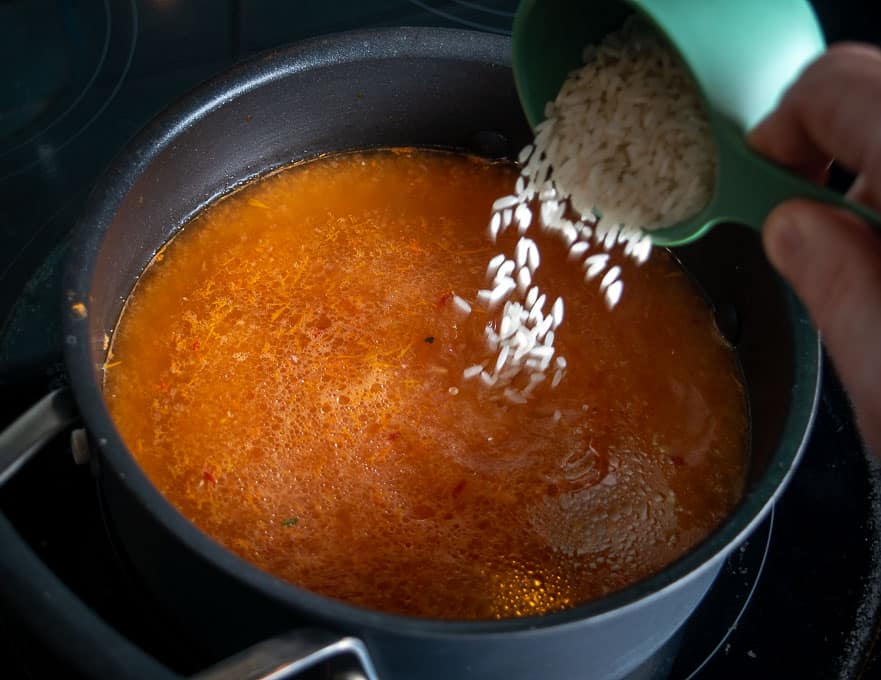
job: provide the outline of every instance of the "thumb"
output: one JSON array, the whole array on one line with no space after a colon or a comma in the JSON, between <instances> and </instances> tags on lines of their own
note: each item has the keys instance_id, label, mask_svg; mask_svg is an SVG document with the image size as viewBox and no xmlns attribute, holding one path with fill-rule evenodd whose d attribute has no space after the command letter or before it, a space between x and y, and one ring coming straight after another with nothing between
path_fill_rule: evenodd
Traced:
<instances>
[{"instance_id":1,"label":"thumb","mask_svg":"<svg viewBox=\"0 0 881 680\"><path fill-rule=\"evenodd\" d=\"M857 217L844 210L804 200L793 200L778 206L767 218L763 232L765 250L772 263L790 284L805 304L821 334L841 378L850 395L862 434L870 449L881 454L881 238Z\"/></svg>"}]
</instances>

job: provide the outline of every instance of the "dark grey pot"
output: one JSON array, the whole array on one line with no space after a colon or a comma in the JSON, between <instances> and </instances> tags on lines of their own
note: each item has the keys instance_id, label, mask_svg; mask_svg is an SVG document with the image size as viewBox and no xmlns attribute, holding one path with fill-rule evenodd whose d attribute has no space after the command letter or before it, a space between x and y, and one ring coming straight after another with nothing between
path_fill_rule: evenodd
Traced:
<instances>
[{"instance_id":1,"label":"dark grey pot","mask_svg":"<svg viewBox=\"0 0 881 680\"><path fill-rule=\"evenodd\" d=\"M148 481L126 449L112 423L101 395L104 336L112 331L125 298L153 253L195 212L236 185L286 163L333 150L392 145L432 145L513 157L530 136L512 83L508 40L484 34L436 29L401 28L350 33L310 41L261 57L201 88L152 124L105 175L80 223L68 271L64 312L67 363L76 407L90 433L94 460L111 524L124 549L148 587L213 659L223 658L257 642L286 633L284 651L304 665L324 654L347 652L385 680L420 678L621 678L651 667L650 657L673 636L701 600L728 555L762 519L794 470L813 416L819 382L820 343L803 310L768 268L754 233L738 228L719 228L708 238L677 253L716 307L721 327L736 344L745 373L752 412L752 464L746 496L727 522L691 552L661 572L620 592L565 612L518 620L460 623L391 616L346 605L277 580L235 557L179 516ZM109 668L160 670L117 636L110 645ZM30 558L20 546L0 566L11 570L23 593L46 575L34 568L33 579L21 571ZM0 522L0 539L18 539L4 521ZM89 308L85 320L71 308L78 301ZM114 635L89 618L101 635ZM257 664L254 653L237 664ZM65 607L83 606L64 596Z\"/></svg>"}]
</instances>

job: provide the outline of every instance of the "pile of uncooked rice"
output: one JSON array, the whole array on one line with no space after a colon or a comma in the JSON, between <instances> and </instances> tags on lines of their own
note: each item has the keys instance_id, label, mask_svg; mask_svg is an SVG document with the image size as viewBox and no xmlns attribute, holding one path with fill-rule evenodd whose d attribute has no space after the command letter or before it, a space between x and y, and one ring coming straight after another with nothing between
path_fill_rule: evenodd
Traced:
<instances>
[{"instance_id":1,"label":"pile of uncooked rice","mask_svg":"<svg viewBox=\"0 0 881 680\"><path fill-rule=\"evenodd\" d=\"M688 71L662 36L643 21L632 16L620 30L584 50L584 66L568 76L554 102L547 105L545 121L536 128L534 164L529 174L539 180L543 168L550 168L557 188L568 193L574 209L582 214L601 213L603 222L650 230L675 224L699 212L711 199L716 172L715 147L697 90Z\"/></svg>"},{"instance_id":2,"label":"pile of uncooked rice","mask_svg":"<svg viewBox=\"0 0 881 680\"><path fill-rule=\"evenodd\" d=\"M487 387L502 387L509 402L523 403L553 368L551 386L556 387L565 372L566 359L555 355L554 338L563 316L563 299L558 297L547 315L543 310L548 298L534 282L540 258L537 244L525 235L533 225L564 240L571 258L584 268L586 282L596 278L609 308L615 307L624 291L619 269L609 255L615 245L624 245L623 253L642 264L651 254L651 237L645 232L680 222L703 209L711 198L716 171L715 148L694 82L674 51L656 31L635 16L597 45L584 50L584 66L568 75L555 101L547 104L545 120L534 128L534 142L520 152L521 171L512 194L495 201L488 230L493 241L513 225L520 235L512 258L500 253L489 262L487 277L492 287L478 292L477 303L491 310L503 304L501 320L488 324L485 335L492 360L465 368L464 379L479 379Z\"/></svg>"}]
</instances>

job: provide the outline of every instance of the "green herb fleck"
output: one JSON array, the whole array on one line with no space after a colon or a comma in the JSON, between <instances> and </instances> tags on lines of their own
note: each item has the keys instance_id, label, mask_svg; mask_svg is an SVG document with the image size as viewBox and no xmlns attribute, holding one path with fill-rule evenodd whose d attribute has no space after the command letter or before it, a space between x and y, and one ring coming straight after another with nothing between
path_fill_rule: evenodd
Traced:
<instances>
[{"instance_id":1,"label":"green herb fleck","mask_svg":"<svg viewBox=\"0 0 881 680\"><path fill-rule=\"evenodd\" d=\"M297 525L299 521L299 517L291 517L282 521L282 527L292 527Z\"/></svg>"},{"instance_id":2,"label":"green herb fleck","mask_svg":"<svg viewBox=\"0 0 881 680\"><path fill-rule=\"evenodd\" d=\"M424 342L429 343L429 344L433 343L435 339L434 336L428 336L424 338Z\"/></svg>"}]
</instances>

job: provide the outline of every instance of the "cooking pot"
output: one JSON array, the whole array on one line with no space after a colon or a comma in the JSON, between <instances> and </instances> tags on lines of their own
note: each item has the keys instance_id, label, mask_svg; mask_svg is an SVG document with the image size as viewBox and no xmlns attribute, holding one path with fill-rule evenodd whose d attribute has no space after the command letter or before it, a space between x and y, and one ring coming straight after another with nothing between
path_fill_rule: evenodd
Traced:
<instances>
[{"instance_id":1,"label":"cooking pot","mask_svg":"<svg viewBox=\"0 0 881 680\"><path fill-rule=\"evenodd\" d=\"M74 437L80 457L89 452L112 531L127 557L156 600L172 612L208 660L217 661L255 647L204 672L204 677L258 677L269 669L299 670L334 654L347 655L367 676L387 680L419 678L623 678L661 672L651 656L673 637L704 596L727 557L764 517L794 471L812 421L819 387L821 346L803 308L769 268L755 234L746 229L724 228L675 254L706 293L722 330L739 352L751 409L751 462L745 496L728 520L693 550L660 572L616 593L559 613L502 621L451 622L396 616L363 609L282 582L244 562L190 524L153 487L125 447L110 418L100 390L107 343L129 291L157 249L205 205L244 182L289 162L331 151L377 146L424 145L460 149L485 155L514 157L530 136L513 84L507 38L443 29L401 28L356 32L313 40L260 57L204 86L153 122L115 162L96 188L79 225L68 266L63 304L65 356L71 386L49 395L0 436L0 468L7 476L46 439L80 416L89 435ZM103 624L41 565L5 519L0 518L0 571L8 599L25 612L53 606L51 634L90 645L92 671L128 677L166 677L174 675Z\"/></svg>"}]
</instances>

